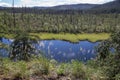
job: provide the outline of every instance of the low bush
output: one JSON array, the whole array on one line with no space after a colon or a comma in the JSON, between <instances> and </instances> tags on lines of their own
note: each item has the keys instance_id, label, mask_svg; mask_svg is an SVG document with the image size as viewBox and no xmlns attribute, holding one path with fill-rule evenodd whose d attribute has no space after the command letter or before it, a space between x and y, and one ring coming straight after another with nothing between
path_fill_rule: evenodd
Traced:
<instances>
[{"instance_id":1,"label":"low bush","mask_svg":"<svg viewBox=\"0 0 120 80\"><path fill-rule=\"evenodd\" d=\"M49 74L49 70L50 66L49 65L49 61L47 59L43 58L38 58L40 59L36 59L30 62L29 63L29 67L32 75L48 75Z\"/></svg>"}]
</instances>

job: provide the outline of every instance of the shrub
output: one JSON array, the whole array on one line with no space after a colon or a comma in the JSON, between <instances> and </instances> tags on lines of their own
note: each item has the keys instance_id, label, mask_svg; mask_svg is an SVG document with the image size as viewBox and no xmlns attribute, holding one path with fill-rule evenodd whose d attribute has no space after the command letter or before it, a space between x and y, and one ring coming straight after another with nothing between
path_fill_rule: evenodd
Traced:
<instances>
[{"instance_id":1,"label":"shrub","mask_svg":"<svg viewBox=\"0 0 120 80\"><path fill-rule=\"evenodd\" d=\"M2 63L3 61L3 65L1 69L3 72L4 79L5 78L18 79L28 79L30 74L29 73L28 69L27 68L27 63L23 61L14 62L9 59L3 59Z\"/></svg>"},{"instance_id":2,"label":"shrub","mask_svg":"<svg viewBox=\"0 0 120 80\"><path fill-rule=\"evenodd\" d=\"M116 32L112 34L110 39L105 41L101 43L102 45L98 47L99 51L97 51L101 53L98 55L102 58L97 59L99 60L95 62L99 62L97 63L101 65L98 67L101 67L105 70L103 70L105 74L109 79L113 79L114 80L116 77L117 76L117 79L118 77L117 75L119 74L120 74L120 53L119 55L120 51L120 31L116 31ZM110 52L111 50L109 49L114 48L114 54L111 54Z\"/></svg>"},{"instance_id":3,"label":"shrub","mask_svg":"<svg viewBox=\"0 0 120 80\"><path fill-rule=\"evenodd\" d=\"M28 69L27 71L27 66L26 62L20 61L18 62L11 62L6 64L7 70L8 68L8 73L6 74L10 75L13 79L28 79L30 74L29 73Z\"/></svg>"},{"instance_id":4,"label":"shrub","mask_svg":"<svg viewBox=\"0 0 120 80\"><path fill-rule=\"evenodd\" d=\"M119 61L120 57L119 54L115 54L107 58L105 62L103 62L103 66L104 72L110 79L114 79L114 77L118 74L120 74L120 59Z\"/></svg>"},{"instance_id":5,"label":"shrub","mask_svg":"<svg viewBox=\"0 0 120 80\"><path fill-rule=\"evenodd\" d=\"M86 79L86 75L85 71L86 69L84 64L78 61L72 61L71 68L72 66L72 73L71 73L74 78L79 79Z\"/></svg>"},{"instance_id":6,"label":"shrub","mask_svg":"<svg viewBox=\"0 0 120 80\"><path fill-rule=\"evenodd\" d=\"M58 75L61 76L69 75L69 71L71 71L69 65L70 67L70 64L64 63L60 64L57 68L57 70L56 70Z\"/></svg>"},{"instance_id":7,"label":"shrub","mask_svg":"<svg viewBox=\"0 0 120 80\"><path fill-rule=\"evenodd\" d=\"M115 76L115 80L120 80L120 73Z\"/></svg>"},{"instance_id":8,"label":"shrub","mask_svg":"<svg viewBox=\"0 0 120 80\"><path fill-rule=\"evenodd\" d=\"M43 58L38 58L40 59L32 60L34 61L30 62L30 66L29 64L30 68L31 74L36 75L48 75L49 74L49 70L50 66L49 65L49 61L47 59Z\"/></svg>"}]
</instances>

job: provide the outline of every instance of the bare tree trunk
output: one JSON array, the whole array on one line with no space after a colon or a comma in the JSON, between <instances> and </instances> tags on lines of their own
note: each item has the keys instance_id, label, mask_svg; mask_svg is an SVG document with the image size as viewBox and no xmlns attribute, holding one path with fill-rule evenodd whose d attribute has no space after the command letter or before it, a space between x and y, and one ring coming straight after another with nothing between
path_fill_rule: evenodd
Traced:
<instances>
[{"instance_id":1,"label":"bare tree trunk","mask_svg":"<svg viewBox=\"0 0 120 80\"><path fill-rule=\"evenodd\" d=\"M15 17L15 13L14 4L14 0L13 1L12 5L13 13L13 20L14 18L13 23L14 27L16 27Z\"/></svg>"}]
</instances>

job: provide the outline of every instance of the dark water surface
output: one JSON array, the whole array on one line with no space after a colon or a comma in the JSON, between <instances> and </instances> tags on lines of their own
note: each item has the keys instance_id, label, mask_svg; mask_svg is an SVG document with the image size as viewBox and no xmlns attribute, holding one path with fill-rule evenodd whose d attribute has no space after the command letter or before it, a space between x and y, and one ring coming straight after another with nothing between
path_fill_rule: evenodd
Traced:
<instances>
[{"instance_id":1,"label":"dark water surface","mask_svg":"<svg viewBox=\"0 0 120 80\"><path fill-rule=\"evenodd\" d=\"M71 43L66 41L54 40L42 40L44 41L39 41L39 43L35 45L35 48L42 51L44 54L45 52L45 55L46 57L54 59L60 62L67 62L73 60L73 59L82 61L86 61L92 59L94 59L96 57L97 53L95 51L95 46L97 46L99 42L97 42L93 43L88 41L81 41L77 43ZM2 38L1 41L2 43L10 45L13 41L14 40ZM8 56L8 52L4 49L0 49L0 55L4 57L7 57Z\"/></svg>"}]
</instances>

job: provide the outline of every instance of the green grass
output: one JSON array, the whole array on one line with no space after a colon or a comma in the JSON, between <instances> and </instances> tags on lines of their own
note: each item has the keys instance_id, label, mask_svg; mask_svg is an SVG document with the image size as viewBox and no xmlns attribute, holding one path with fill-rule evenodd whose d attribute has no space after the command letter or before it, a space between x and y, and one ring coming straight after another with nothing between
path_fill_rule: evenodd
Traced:
<instances>
[{"instance_id":1,"label":"green grass","mask_svg":"<svg viewBox=\"0 0 120 80\"><path fill-rule=\"evenodd\" d=\"M95 42L101 40L105 40L109 38L110 36L110 34L106 33L101 33L97 34L93 33L89 34L90 33L77 34L63 33L58 34L50 33L31 33L32 35L36 35L40 37L42 40L49 39L62 40L73 42L79 42L81 40L87 40L93 42Z\"/></svg>"},{"instance_id":2,"label":"green grass","mask_svg":"<svg viewBox=\"0 0 120 80\"><path fill-rule=\"evenodd\" d=\"M0 37L10 38L14 38L15 36L15 34L8 34L0 33Z\"/></svg>"},{"instance_id":3,"label":"green grass","mask_svg":"<svg viewBox=\"0 0 120 80\"><path fill-rule=\"evenodd\" d=\"M99 34L93 33L87 33L79 34L65 33L61 33L57 34L53 33L30 33L30 35L34 35L37 36L42 40L53 40L51 39L59 40L63 40L73 42L79 42L81 40L87 40L93 42L100 41L101 40L105 40L109 38L110 37L110 33L97 33ZM15 34L2 34L4 37L9 38L14 38Z\"/></svg>"},{"instance_id":4,"label":"green grass","mask_svg":"<svg viewBox=\"0 0 120 80\"><path fill-rule=\"evenodd\" d=\"M38 58L34 58L27 62L25 61L18 61L16 62L12 61L8 58L0 58L0 80L6 79L7 80L36 80L37 77L40 80L48 80L49 78L53 79L58 80L58 76L59 77L63 80L62 77L63 74L65 76L63 77L68 77L69 79L70 80L78 80L76 79L81 80L107 80L105 79L101 79L101 77L105 77L106 78L105 76L101 74L102 70L100 69L89 67L86 63L86 65L79 61L75 61L74 59L71 63L66 63L58 64L60 63L55 64L45 58L42 57ZM94 66L93 64L92 66ZM54 77L55 76L57 77Z\"/></svg>"}]
</instances>

